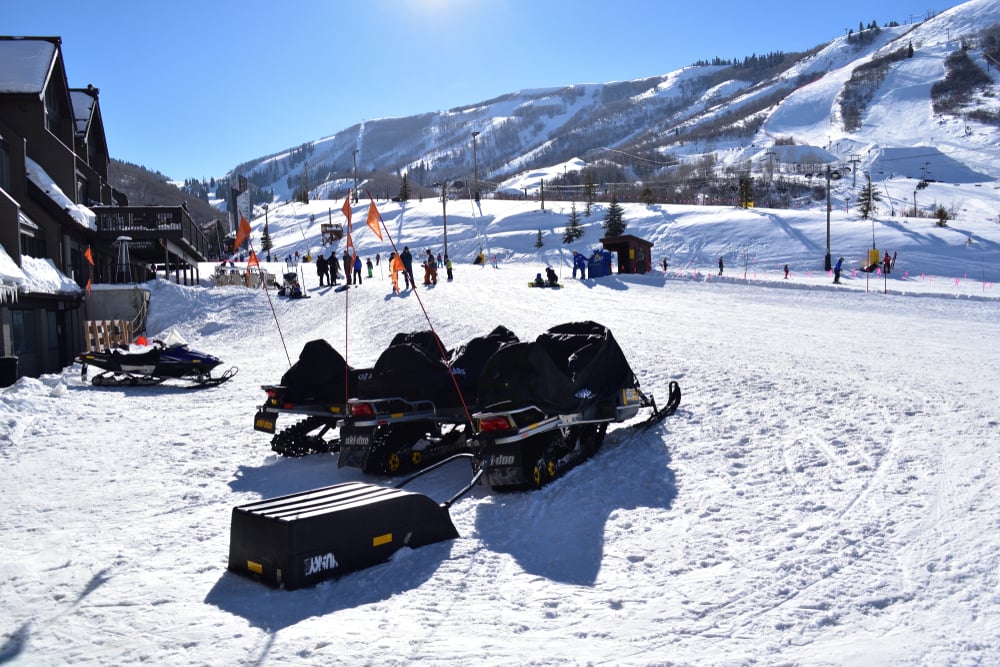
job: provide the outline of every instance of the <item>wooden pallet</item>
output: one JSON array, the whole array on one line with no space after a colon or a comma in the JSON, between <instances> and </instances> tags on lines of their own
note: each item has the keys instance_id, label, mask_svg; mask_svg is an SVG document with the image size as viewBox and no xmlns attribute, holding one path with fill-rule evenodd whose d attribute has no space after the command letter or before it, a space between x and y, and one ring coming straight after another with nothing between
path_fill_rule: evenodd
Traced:
<instances>
[{"instance_id":1,"label":"wooden pallet","mask_svg":"<svg viewBox=\"0 0 1000 667\"><path fill-rule=\"evenodd\" d=\"M84 320L84 331L86 352L100 351L114 347L128 347L132 340L132 327L131 322L124 320Z\"/></svg>"}]
</instances>

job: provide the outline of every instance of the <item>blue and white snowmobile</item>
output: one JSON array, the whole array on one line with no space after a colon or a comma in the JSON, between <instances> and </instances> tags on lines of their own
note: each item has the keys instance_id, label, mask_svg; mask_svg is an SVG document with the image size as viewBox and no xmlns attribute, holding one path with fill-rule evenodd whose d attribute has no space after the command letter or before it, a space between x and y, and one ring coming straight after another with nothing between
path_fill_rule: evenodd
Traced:
<instances>
[{"instance_id":1,"label":"blue and white snowmobile","mask_svg":"<svg viewBox=\"0 0 1000 667\"><path fill-rule=\"evenodd\" d=\"M223 362L217 357L191 349L186 341L172 328L163 339L155 339L147 344L142 340L125 348L116 348L80 353L75 360L82 365L81 377L85 379L90 365L103 369L103 373L94 376L91 381L94 386L145 386L158 385L169 379L183 380L191 383L190 387L197 388L216 386L232 378L239 369L232 367L219 376L213 377L210 372Z\"/></svg>"}]
</instances>

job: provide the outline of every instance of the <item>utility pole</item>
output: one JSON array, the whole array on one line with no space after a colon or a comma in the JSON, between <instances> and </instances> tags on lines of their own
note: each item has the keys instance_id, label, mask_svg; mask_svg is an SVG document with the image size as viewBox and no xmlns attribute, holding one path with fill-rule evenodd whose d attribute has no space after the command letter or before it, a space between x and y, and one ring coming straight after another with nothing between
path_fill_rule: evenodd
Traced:
<instances>
[{"instance_id":1,"label":"utility pole","mask_svg":"<svg viewBox=\"0 0 1000 667\"><path fill-rule=\"evenodd\" d=\"M270 251L271 245L270 240L268 220L268 209L269 207L267 203L264 203L263 206L265 214L265 219L264 234L268 239L268 246L266 249L266 258L267 262L271 262L271 255Z\"/></svg>"},{"instance_id":2,"label":"utility pole","mask_svg":"<svg viewBox=\"0 0 1000 667\"><path fill-rule=\"evenodd\" d=\"M357 157L358 149L353 149L354 171L354 180L353 197L353 201L356 205L358 203L357 184Z\"/></svg>"},{"instance_id":3,"label":"utility pole","mask_svg":"<svg viewBox=\"0 0 1000 667\"><path fill-rule=\"evenodd\" d=\"M830 165L827 164L825 173L826 183L827 204L826 209L826 253L824 263L824 271L830 271L832 267L831 258L831 228L830 224L831 208L831 172Z\"/></svg>"},{"instance_id":4,"label":"utility pole","mask_svg":"<svg viewBox=\"0 0 1000 667\"><path fill-rule=\"evenodd\" d=\"M444 256L448 257L447 232L446 203L447 199L447 182L445 179L442 183L441 198L442 196L442 210L443 222L444 238L443 242L444 248Z\"/></svg>"},{"instance_id":5,"label":"utility pole","mask_svg":"<svg viewBox=\"0 0 1000 667\"><path fill-rule=\"evenodd\" d=\"M474 197L476 202L480 202L480 195L478 179L478 167L476 147L476 137L481 133L478 131L472 131L474 161L474 180L475 186Z\"/></svg>"}]
</instances>

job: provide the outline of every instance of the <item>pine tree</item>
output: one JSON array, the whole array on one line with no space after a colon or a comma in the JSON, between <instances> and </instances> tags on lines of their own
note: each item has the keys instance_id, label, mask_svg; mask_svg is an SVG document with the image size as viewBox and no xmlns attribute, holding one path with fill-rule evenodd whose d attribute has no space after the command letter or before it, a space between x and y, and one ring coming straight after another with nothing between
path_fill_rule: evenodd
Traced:
<instances>
[{"instance_id":1,"label":"pine tree","mask_svg":"<svg viewBox=\"0 0 1000 667\"><path fill-rule=\"evenodd\" d=\"M605 215L603 226L606 237L617 237L622 235L627 225L623 220L623 211L618 202L617 196L613 196L609 207Z\"/></svg>"},{"instance_id":2,"label":"pine tree","mask_svg":"<svg viewBox=\"0 0 1000 667\"><path fill-rule=\"evenodd\" d=\"M879 195L873 186L869 177L866 186L861 190L858 206L858 211L862 216L863 219L867 219L876 212L876 202L880 201Z\"/></svg>"},{"instance_id":3,"label":"pine tree","mask_svg":"<svg viewBox=\"0 0 1000 667\"><path fill-rule=\"evenodd\" d=\"M267 261L270 261L270 252L273 247L273 242L270 236L268 223L266 219L262 234L260 239L261 249L267 256Z\"/></svg>"},{"instance_id":4,"label":"pine tree","mask_svg":"<svg viewBox=\"0 0 1000 667\"><path fill-rule=\"evenodd\" d=\"M534 244L536 248L540 248L544 246L543 240L542 231L539 229L537 233L535 244Z\"/></svg>"},{"instance_id":5,"label":"pine tree","mask_svg":"<svg viewBox=\"0 0 1000 667\"><path fill-rule=\"evenodd\" d=\"M410 189L408 183L407 174L404 173L402 177L401 185L398 197L400 201L408 201L410 194Z\"/></svg>"},{"instance_id":6,"label":"pine tree","mask_svg":"<svg viewBox=\"0 0 1000 667\"><path fill-rule=\"evenodd\" d=\"M571 205L571 211L569 217L569 225L565 228L562 240L564 244L571 243L583 236L584 231L579 221L579 216L574 201Z\"/></svg>"},{"instance_id":7,"label":"pine tree","mask_svg":"<svg viewBox=\"0 0 1000 667\"><path fill-rule=\"evenodd\" d=\"M942 227L947 227L947 222L950 218L949 214L947 210L943 205L939 205L935 212L935 215L937 219L937 226Z\"/></svg>"},{"instance_id":8,"label":"pine tree","mask_svg":"<svg viewBox=\"0 0 1000 667\"><path fill-rule=\"evenodd\" d=\"M643 202L647 207L651 207L655 203L655 199L650 188L647 185L644 189L641 196Z\"/></svg>"}]
</instances>

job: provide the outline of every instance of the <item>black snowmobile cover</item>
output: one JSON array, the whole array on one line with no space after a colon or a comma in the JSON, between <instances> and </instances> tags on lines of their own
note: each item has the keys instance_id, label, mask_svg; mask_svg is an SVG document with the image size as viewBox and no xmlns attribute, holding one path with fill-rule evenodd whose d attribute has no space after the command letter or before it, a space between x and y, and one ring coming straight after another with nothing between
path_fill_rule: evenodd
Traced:
<instances>
[{"instance_id":1,"label":"black snowmobile cover","mask_svg":"<svg viewBox=\"0 0 1000 667\"><path fill-rule=\"evenodd\" d=\"M460 407L463 402L454 389L457 382L467 405L474 405L479 376L489 358L501 347L519 341L514 333L502 326L498 326L490 334L472 339L453 351L446 351L455 377L453 382L447 366L440 356L443 348L434 332L428 330L396 335L374 365L370 379L365 381L359 388L359 398L383 398L399 396L409 400L431 400L439 407Z\"/></svg>"},{"instance_id":2,"label":"black snowmobile cover","mask_svg":"<svg viewBox=\"0 0 1000 667\"><path fill-rule=\"evenodd\" d=\"M305 344L296 363L282 376L280 384L286 387L285 398L292 403L314 401L329 404L345 403L345 371L348 367L343 357L325 339L316 339ZM348 369L349 393L353 393L357 373L352 369Z\"/></svg>"},{"instance_id":3,"label":"black snowmobile cover","mask_svg":"<svg viewBox=\"0 0 1000 667\"><path fill-rule=\"evenodd\" d=\"M451 356L450 363L454 375L468 406L474 405L478 399L478 385L482 372L490 358L501 348L519 341L518 337L510 330L500 325L487 335L474 338L455 350Z\"/></svg>"},{"instance_id":4,"label":"black snowmobile cover","mask_svg":"<svg viewBox=\"0 0 1000 667\"><path fill-rule=\"evenodd\" d=\"M620 389L639 387L635 376L609 329L591 320L559 325L538 336L534 342L517 343L501 348L490 358L480 378L478 408L485 411L514 409L534 405L550 414L569 414L580 411L597 401L614 397Z\"/></svg>"},{"instance_id":5,"label":"black snowmobile cover","mask_svg":"<svg viewBox=\"0 0 1000 667\"><path fill-rule=\"evenodd\" d=\"M453 396L455 392L446 366L444 362L438 337L430 330L397 334L379 357L372 369L369 377L358 387L358 398L377 398L400 397L410 400L440 400L442 395Z\"/></svg>"}]
</instances>

